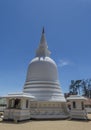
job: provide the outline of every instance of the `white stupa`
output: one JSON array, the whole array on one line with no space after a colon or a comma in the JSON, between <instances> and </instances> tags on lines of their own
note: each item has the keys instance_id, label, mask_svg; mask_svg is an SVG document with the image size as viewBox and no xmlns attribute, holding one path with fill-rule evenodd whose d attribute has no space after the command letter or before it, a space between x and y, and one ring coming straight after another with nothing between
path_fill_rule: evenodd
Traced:
<instances>
[{"instance_id":1,"label":"white stupa","mask_svg":"<svg viewBox=\"0 0 91 130\"><path fill-rule=\"evenodd\" d=\"M43 30L39 46L36 52L36 56L30 63L28 67L27 75L26 80L24 87L24 88L23 92L28 93L29 93L34 96L38 100L50 101L52 100L57 101L61 100L59 101L65 102L65 99L61 91L60 85L58 77L57 65L56 65L55 61L53 61L50 57L50 51L48 49L47 43L45 37L44 28Z\"/></svg>"},{"instance_id":2,"label":"white stupa","mask_svg":"<svg viewBox=\"0 0 91 130\"><path fill-rule=\"evenodd\" d=\"M4 119L12 119L16 121L18 120L31 119L31 118L38 119L60 119L67 118L68 116L68 114L66 105L66 101L62 93L59 81L57 67L56 63L50 58L50 51L48 50L47 41L46 43L44 28L43 29L42 34L39 46L36 52L36 56L35 57L30 63L28 67L26 79L23 89L23 92L21 93L9 94L7 97L7 109L5 110Z\"/></svg>"}]
</instances>

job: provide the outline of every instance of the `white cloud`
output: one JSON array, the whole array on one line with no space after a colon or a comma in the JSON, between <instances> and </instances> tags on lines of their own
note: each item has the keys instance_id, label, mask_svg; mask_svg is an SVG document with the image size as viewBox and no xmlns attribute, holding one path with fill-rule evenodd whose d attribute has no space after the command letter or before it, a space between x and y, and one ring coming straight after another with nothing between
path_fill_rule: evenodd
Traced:
<instances>
[{"instance_id":1,"label":"white cloud","mask_svg":"<svg viewBox=\"0 0 91 130\"><path fill-rule=\"evenodd\" d=\"M59 60L58 66L61 67L67 66L71 65L71 62L67 60Z\"/></svg>"}]
</instances>

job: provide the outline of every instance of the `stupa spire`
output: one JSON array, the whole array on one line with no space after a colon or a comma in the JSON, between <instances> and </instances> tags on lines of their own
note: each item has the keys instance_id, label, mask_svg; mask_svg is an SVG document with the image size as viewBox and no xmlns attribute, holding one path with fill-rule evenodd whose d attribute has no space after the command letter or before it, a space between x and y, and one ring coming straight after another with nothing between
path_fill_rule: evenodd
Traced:
<instances>
[{"instance_id":1,"label":"stupa spire","mask_svg":"<svg viewBox=\"0 0 91 130\"><path fill-rule=\"evenodd\" d=\"M42 33L43 35L45 33L44 28L43 26Z\"/></svg>"},{"instance_id":2,"label":"stupa spire","mask_svg":"<svg viewBox=\"0 0 91 130\"><path fill-rule=\"evenodd\" d=\"M47 42L45 36L44 26L42 32L42 33L39 46L36 52L36 57L44 57L48 56L49 58L50 52L48 49Z\"/></svg>"}]
</instances>

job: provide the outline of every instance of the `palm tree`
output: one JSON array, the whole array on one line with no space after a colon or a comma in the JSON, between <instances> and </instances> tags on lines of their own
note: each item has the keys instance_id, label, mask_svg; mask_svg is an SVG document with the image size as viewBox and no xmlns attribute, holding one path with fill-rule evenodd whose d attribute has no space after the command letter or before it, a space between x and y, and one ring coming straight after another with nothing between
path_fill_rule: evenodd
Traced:
<instances>
[{"instance_id":1,"label":"palm tree","mask_svg":"<svg viewBox=\"0 0 91 130\"><path fill-rule=\"evenodd\" d=\"M76 83L74 80L71 80L71 85L69 86L69 90L70 94L75 95L77 94L77 90Z\"/></svg>"},{"instance_id":2,"label":"palm tree","mask_svg":"<svg viewBox=\"0 0 91 130\"><path fill-rule=\"evenodd\" d=\"M91 79L86 79L88 80L71 80L71 83L69 87L69 94L73 95L77 95L77 94L85 96L89 98L91 98Z\"/></svg>"},{"instance_id":3,"label":"palm tree","mask_svg":"<svg viewBox=\"0 0 91 130\"><path fill-rule=\"evenodd\" d=\"M81 85L82 80L76 80L75 82L77 83L75 83L79 96L81 93L80 91Z\"/></svg>"},{"instance_id":4,"label":"palm tree","mask_svg":"<svg viewBox=\"0 0 91 130\"><path fill-rule=\"evenodd\" d=\"M83 92L83 96L85 96L89 98L91 98L91 79L86 79L88 80L83 80L82 85Z\"/></svg>"}]
</instances>

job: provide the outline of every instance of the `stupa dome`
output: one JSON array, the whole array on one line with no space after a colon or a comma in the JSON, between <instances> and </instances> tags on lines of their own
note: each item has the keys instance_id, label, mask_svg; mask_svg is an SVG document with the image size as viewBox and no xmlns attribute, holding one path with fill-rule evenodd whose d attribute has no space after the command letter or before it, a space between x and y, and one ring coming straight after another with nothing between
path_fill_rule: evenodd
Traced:
<instances>
[{"instance_id":1,"label":"stupa dome","mask_svg":"<svg viewBox=\"0 0 91 130\"><path fill-rule=\"evenodd\" d=\"M30 63L28 68L26 81L28 82L29 81L58 81L58 76L57 67L54 61L49 57L43 57L45 58L41 57L42 58L37 57L33 59Z\"/></svg>"},{"instance_id":2,"label":"stupa dome","mask_svg":"<svg viewBox=\"0 0 91 130\"><path fill-rule=\"evenodd\" d=\"M26 80L23 91L26 93L30 93L33 97L34 95L37 100L60 100L65 101L65 100L61 92L60 84L59 83L57 67L55 61L53 60L49 57L50 55L50 51L48 49L47 43L45 37L44 28L43 30L39 46L36 52L36 56L30 63L28 67L27 76L26 75Z\"/></svg>"}]
</instances>

